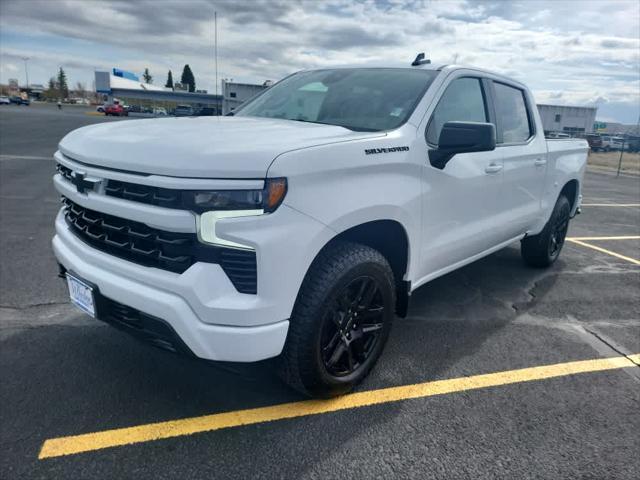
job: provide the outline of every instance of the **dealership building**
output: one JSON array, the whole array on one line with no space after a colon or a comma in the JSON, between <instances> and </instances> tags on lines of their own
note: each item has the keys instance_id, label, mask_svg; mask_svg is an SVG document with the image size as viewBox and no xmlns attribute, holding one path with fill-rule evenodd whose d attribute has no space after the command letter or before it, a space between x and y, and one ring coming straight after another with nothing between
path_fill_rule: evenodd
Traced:
<instances>
[{"instance_id":1,"label":"dealership building","mask_svg":"<svg viewBox=\"0 0 640 480\"><path fill-rule=\"evenodd\" d=\"M232 111L247 100L271 85L269 81L261 85L242 83L237 83L222 79L222 95L214 95L204 91L189 92L177 83L175 89L143 82L133 73L114 68L110 71L95 71L95 78L96 92L102 94L106 103L112 103L116 100L129 105L139 105L147 107L163 107L171 109L178 105L188 105L197 109L206 107L214 115L224 115Z\"/></svg>"},{"instance_id":2,"label":"dealership building","mask_svg":"<svg viewBox=\"0 0 640 480\"><path fill-rule=\"evenodd\" d=\"M552 132L559 132L566 133L571 135L589 133L593 132L594 125L597 111L597 107L559 106L559 105L537 104L545 134Z\"/></svg>"}]
</instances>

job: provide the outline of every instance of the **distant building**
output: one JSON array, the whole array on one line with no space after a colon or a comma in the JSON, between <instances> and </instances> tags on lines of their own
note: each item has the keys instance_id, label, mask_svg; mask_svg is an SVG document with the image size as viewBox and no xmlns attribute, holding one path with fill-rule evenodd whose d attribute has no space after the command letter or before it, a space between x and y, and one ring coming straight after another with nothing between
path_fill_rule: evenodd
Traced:
<instances>
[{"instance_id":1,"label":"distant building","mask_svg":"<svg viewBox=\"0 0 640 480\"><path fill-rule=\"evenodd\" d=\"M170 111L178 105L191 105L196 112L207 112L199 114L214 115L219 115L222 110L221 102L222 98L220 95L212 95L200 92L189 92L187 84L174 83L174 89L142 82L132 73L116 69L110 71L95 71L95 77L96 93L102 94L106 103L113 103L115 99L132 107L129 111L134 113L150 111L155 107L162 107Z\"/></svg>"},{"instance_id":2,"label":"distant building","mask_svg":"<svg viewBox=\"0 0 640 480\"><path fill-rule=\"evenodd\" d=\"M21 91L25 92L28 96L28 97L36 99L40 99L45 90L45 89L44 85L40 84L31 84L26 87L27 88L22 88Z\"/></svg>"},{"instance_id":3,"label":"distant building","mask_svg":"<svg viewBox=\"0 0 640 480\"><path fill-rule=\"evenodd\" d=\"M224 79L222 81L222 96L223 100L222 109L222 114L225 115L233 111L242 104L254 96L272 85L272 81L266 81L262 84L235 83L235 82Z\"/></svg>"},{"instance_id":4,"label":"distant building","mask_svg":"<svg viewBox=\"0 0 640 480\"><path fill-rule=\"evenodd\" d=\"M600 133L618 135L623 135L640 136L640 126L637 124L625 124L614 122L596 122L598 128L598 132Z\"/></svg>"},{"instance_id":5,"label":"distant building","mask_svg":"<svg viewBox=\"0 0 640 480\"><path fill-rule=\"evenodd\" d=\"M552 132L561 132L570 134L587 133L593 132L594 124L597 111L597 107L588 107L568 106L537 104L541 118L543 127L545 134Z\"/></svg>"},{"instance_id":6,"label":"distant building","mask_svg":"<svg viewBox=\"0 0 640 480\"><path fill-rule=\"evenodd\" d=\"M95 71L95 80L96 92L103 95L106 102L111 103L116 99L136 108L130 110L130 113L158 106L164 107L169 111L179 105L189 105L202 115L224 115L232 111L250 98L271 86L273 82L267 81L262 84L237 83L222 79L222 95L213 95L204 90L188 91L189 84L175 83L173 89L162 86L144 83L133 73L114 68L110 71Z\"/></svg>"}]
</instances>

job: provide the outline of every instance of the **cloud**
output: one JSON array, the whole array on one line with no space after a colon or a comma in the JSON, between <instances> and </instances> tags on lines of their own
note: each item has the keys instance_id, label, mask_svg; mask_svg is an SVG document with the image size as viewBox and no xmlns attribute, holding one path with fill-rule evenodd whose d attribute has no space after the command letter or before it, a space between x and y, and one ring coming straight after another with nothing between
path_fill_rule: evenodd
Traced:
<instances>
[{"instance_id":1,"label":"cloud","mask_svg":"<svg viewBox=\"0 0 640 480\"><path fill-rule=\"evenodd\" d=\"M359 26L344 26L340 27L330 27L320 32L316 35L315 42L317 47L324 48L331 50L337 50L376 46L382 46L399 45L403 43L403 36L402 32L391 33L371 32Z\"/></svg>"},{"instance_id":2,"label":"cloud","mask_svg":"<svg viewBox=\"0 0 640 480\"><path fill-rule=\"evenodd\" d=\"M485 0L455 0L439 1L417 0L140 0L132 1L110 0L93 1L77 0L0 0L0 78L5 82L12 66L21 66L21 56L31 56L29 64L31 81L44 83L60 64L68 68L70 77L91 83L94 68L123 67L139 73L148 66L157 82L163 81L169 68L177 78L186 62L192 66L199 87L214 90L213 45L213 11L218 11L218 38L219 76L257 82L279 78L296 70L341 64L384 62L393 65L406 65L422 50L436 63L470 63L516 77L531 86L537 99L553 100L550 93L561 93L557 101L580 104L601 96L634 109L640 103L638 81L640 74L640 24L636 1L581 2L563 1L510 2Z\"/></svg>"}]
</instances>

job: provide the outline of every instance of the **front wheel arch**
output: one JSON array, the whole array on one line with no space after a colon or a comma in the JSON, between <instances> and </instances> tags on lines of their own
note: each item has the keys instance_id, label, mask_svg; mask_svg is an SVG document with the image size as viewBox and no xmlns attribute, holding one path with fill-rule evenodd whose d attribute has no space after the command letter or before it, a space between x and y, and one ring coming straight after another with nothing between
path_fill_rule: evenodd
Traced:
<instances>
[{"instance_id":1,"label":"front wheel arch","mask_svg":"<svg viewBox=\"0 0 640 480\"><path fill-rule=\"evenodd\" d=\"M405 276L408 271L411 251L409 237L404 226L396 220L386 219L384 220L374 220L353 226L339 233L329 240L318 252L307 270L306 276L314 263L326 249L331 248L335 243L346 242L364 245L373 248L382 254L389 263L393 272L396 286L396 314L400 317L405 317L408 309L409 296L411 289L410 282L405 280Z\"/></svg>"}]
</instances>

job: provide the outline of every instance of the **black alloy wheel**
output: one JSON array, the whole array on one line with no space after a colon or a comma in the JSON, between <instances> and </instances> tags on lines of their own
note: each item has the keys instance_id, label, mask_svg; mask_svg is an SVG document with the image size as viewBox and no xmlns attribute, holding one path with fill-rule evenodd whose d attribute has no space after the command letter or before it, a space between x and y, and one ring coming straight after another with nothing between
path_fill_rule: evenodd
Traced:
<instances>
[{"instance_id":1,"label":"black alloy wheel","mask_svg":"<svg viewBox=\"0 0 640 480\"><path fill-rule=\"evenodd\" d=\"M343 241L337 241L326 247L316 258L309 269L301 287L290 319L287 338L279 364L279 374L290 386L309 396L326 398L347 393L366 377L381 355L393 323L396 303L396 286L394 273L385 257L378 251L366 245Z\"/></svg>"},{"instance_id":2,"label":"black alloy wheel","mask_svg":"<svg viewBox=\"0 0 640 480\"><path fill-rule=\"evenodd\" d=\"M525 237L521 242L521 251L524 261L529 265L540 268L548 267L556 261L564 245L570 221L571 205L568 199L565 195L561 194L556 203L550 218L542 231L537 235Z\"/></svg>"},{"instance_id":3,"label":"black alloy wheel","mask_svg":"<svg viewBox=\"0 0 640 480\"><path fill-rule=\"evenodd\" d=\"M570 213L568 208L564 208L559 211L552 227L548 248L548 254L552 262L558 256L564 244L569 225Z\"/></svg>"},{"instance_id":4,"label":"black alloy wheel","mask_svg":"<svg viewBox=\"0 0 640 480\"><path fill-rule=\"evenodd\" d=\"M384 325L385 308L379 284L375 278L367 276L361 276L351 281L332 304L327 309L323 323L322 333L320 337L322 360L327 373L335 377L344 377L352 374L365 364L377 345Z\"/></svg>"}]
</instances>

